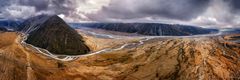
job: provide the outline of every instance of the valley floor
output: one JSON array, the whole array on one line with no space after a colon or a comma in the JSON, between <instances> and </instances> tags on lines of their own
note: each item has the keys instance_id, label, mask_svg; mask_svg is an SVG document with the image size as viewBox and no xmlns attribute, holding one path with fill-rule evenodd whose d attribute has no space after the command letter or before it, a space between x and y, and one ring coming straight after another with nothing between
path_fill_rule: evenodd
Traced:
<instances>
[{"instance_id":1,"label":"valley floor","mask_svg":"<svg viewBox=\"0 0 240 80\"><path fill-rule=\"evenodd\" d=\"M240 79L240 47L238 43L230 42L226 39L227 37L220 36L204 37L166 38L156 38L150 39L146 41L142 44L137 46L127 46L119 50L111 51L93 55L87 56L83 56L71 61L63 61L57 60L47 56L43 55L37 51L25 46L20 43L22 38L19 33L11 32L6 32L4 33L0 33L0 80L160 80L164 79L169 80L193 80L197 79L204 80L212 79L210 80L221 79L227 80L234 79ZM118 47L124 44L129 43L137 43L142 39L138 38L132 39L131 38L115 39L96 38L88 35L84 35L86 42L91 48L94 51L98 51L107 48Z\"/></svg>"}]
</instances>

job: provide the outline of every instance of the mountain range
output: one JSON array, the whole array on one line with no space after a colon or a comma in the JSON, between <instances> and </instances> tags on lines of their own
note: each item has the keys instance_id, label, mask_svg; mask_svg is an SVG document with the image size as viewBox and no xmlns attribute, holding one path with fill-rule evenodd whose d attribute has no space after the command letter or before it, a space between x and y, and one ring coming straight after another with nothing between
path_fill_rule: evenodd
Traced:
<instances>
[{"instance_id":1,"label":"mountain range","mask_svg":"<svg viewBox=\"0 0 240 80\"><path fill-rule=\"evenodd\" d=\"M144 35L157 36L186 36L193 35L206 34L215 33L219 31L216 29L212 29L204 28L193 26L183 25L175 24L171 24L153 23L80 23L79 25L82 27L86 27L100 29L108 30L113 31L125 32L130 33L135 33ZM73 23L72 25L74 25Z\"/></svg>"},{"instance_id":2,"label":"mountain range","mask_svg":"<svg viewBox=\"0 0 240 80\"><path fill-rule=\"evenodd\" d=\"M0 27L3 28L7 29L9 31L14 31L18 30L19 26L21 23L21 21L9 20L1 20L0 23Z\"/></svg>"}]
</instances>

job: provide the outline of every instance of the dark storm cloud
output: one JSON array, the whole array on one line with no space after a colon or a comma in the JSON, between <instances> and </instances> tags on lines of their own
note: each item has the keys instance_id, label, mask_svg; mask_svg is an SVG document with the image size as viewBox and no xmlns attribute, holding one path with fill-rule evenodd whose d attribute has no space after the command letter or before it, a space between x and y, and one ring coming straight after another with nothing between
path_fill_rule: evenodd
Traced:
<instances>
[{"instance_id":1,"label":"dark storm cloud","mask_svg":"<svg viewBox=\"0 0 240 80\"><path fill-rule=\"evenodd\" d=\"M225 2L229 2L230 3L229 6L235 10L240 10L240 0L224 0Z\"/></svg>"},{"instance_id":2,"label":"dark storm cloud","mask_svg":"<svg viewBox=\"0 0 240 80\"><path fill-rule=\"evenodd\" d=\"M60 13L67 14L74 10L77 6L77 2L84 2L84 0L20 0L19 3L21 5L34 6L37 11L52 11L54 13L58 14Z\"/></svg>"},{"instance_id":3,"label":"dark storm cloud","mask_svg":"<svg viewBox=\"0 0 240 80\"><path fill-rule=\"evenodd\" d=\"M10 1L1 1L0 6L1 7L8 5L10 5Z\"/></svg>"},{"instance_id":4,"label":"dark storm cloud","mask_svg":"<svg viewBox=\"0 0 240 80\"><path fill-rule=\"evenodd\" d=\"M170 18L181 19L185 20L188 19L192 19L192 18L197 16L203 12L204 12L206 8L207 8L210 1L208 0L157 0L153 2L152 1L149 5L151 6L140 6L138 10L139 10L139 13L143 13L147 15L156 15ZM154 5L155 6L152 6L150 5Z\"/></svg>"},{"instance_id":5,"label":"dark storm cloud","mask_svg":"<svg viewBox=\"0 0 240 80\"><path fill-rule=\"evenodd\" d=\"M129 19L133 18L150 17L162 17L174 19L187 20L191 19L198 16L199 15L204 12L209 5L208 5L210 2L210 0L112 0L109 5L110 6L106 6L100 11L99 11L97 15L91 18L112 18ZM100 14L104 16L96 16L99 15Z\"/></svg>"},{"instance_id":6,"label":"dark storm cloud","mask_svg":"<svg viewBox=\"0 0 240 80\"><path fill-rule=\"evenodd\" d=\"M228 2L229 9L230 7L230 12L237 15L240 15L240 0L224 0L227 4Z\"/></svg>"},{"instance_id":7,"label":"dark storm cloud","mask_svg":"<svg viewBox=\"0 0 240 80\"><path fill-rule=\"evenodd\" d=\"M37 11L44 10L46 10L47 9L50 2L49 0L19 0L19 4L24 5L30 6L34 6Z\"/></svg>"},{"instance_id":8,"label":"dark storm cloud","mask_svg":"<svg viewBox=\"0 0 240 80\"><path fill-rule=\"evenodd\" d=\"M158 22L166 22L173 23L171 22L187 23L212 25L224 25L222 26L229 25L240 25L240 0L0 0L0 18L13 19L25 19L29 17L38 15L43 14L54 14L61 15L67 21L108 21L126 21L145 22L143 21L149 22L153 21Z\"/></svg>"},{"instance_id":9,"label":"dark storm cloud","mask_svg":"<svg viewBox=\"0 0 240 80\"><path fill-rule=\"evenodd\" d=\"M205 14L199 15L200 16L196 19L192 21L194 22L195 21L201 25L206 24L207 26L212 25L210 26L223 27L240 27L240 0L211 0L210 6L208 8L204 13Z\"/></svg>"},{"instance_id":10,"label":"dark storm cloud","mask_svg":"<svg viewBox=\"0 0 240 80\"><path fill-rule=\"evenodd\" d=\"M83 3L86 1L84 0L5 0L0 2L0 17L11 18L21 18L22 15L23 19L25 17L30 17L35 15L30 15L33 14L37 15L42 14L60 14L71 15L74 10L78 7L78 3ZM27 13L25 12L30 12L32 13L24 14L22 13ZM28 7L29 9L29 10L27 9Z\"/></svg>"}]
</instances>

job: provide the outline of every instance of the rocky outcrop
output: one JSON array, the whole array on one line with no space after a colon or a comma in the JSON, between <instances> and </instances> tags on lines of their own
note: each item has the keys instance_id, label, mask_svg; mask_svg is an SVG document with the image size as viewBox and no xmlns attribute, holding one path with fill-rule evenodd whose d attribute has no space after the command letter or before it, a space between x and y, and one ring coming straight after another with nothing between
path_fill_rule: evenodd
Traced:
<instances>
[{"instance_id":1,"label":"rocky outcrop","mask_svg":"<svg viewBox=\"0 0 240 80\"><path fill-rule=\"evenodd\" d=\"M66 24L63 20L56 15L52 16L39 16L32 18L31 18L23 23L22 26L26 26L22 28L21 32L25 33L29 35L27 40L25 42L41 48L46 49L55 54L75 55L76 55L89 53L88 52L90 51L88 47L85 45L83 39L82 41L82 36L78 34L78 32L73 29Z\"/></svg>"}]
</instances>

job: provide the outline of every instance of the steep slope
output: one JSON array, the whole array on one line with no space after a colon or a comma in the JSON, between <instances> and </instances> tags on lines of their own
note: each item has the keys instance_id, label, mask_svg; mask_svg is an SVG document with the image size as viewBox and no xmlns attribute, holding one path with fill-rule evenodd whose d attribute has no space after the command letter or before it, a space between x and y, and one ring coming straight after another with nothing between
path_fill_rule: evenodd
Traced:
<instances>
[{"instance_id":1,"label":"steep slope","mask_svg":"<svg viewBox=\"0 0 240 80\"><path fill-rule=\"evenodd\" d=\"M151 23L81 23L80 26L88 27L93 28L109 30L114 31L125 32L132 33L136 33L144 35L159 36L181 36L194 35L203 34L207 34L215 32L217 32L217 30L213 29L207 29L199 27L190 26L174 24L169 24Z\"/></svg>"},{"instance_id":2,"label":"steep slope","mask_svg":"<svg viewBox=\"0 0 240 80\"><path fill-rule=\"evenodd\" d=\"M0 31L8 31L6 28L2 27L0 27Z\"/></svg>"},{"instance_id":3,"label":"steep slope","mask_svg":"<svg viewBox=\"0 0 240 80\"><path fill-rule=\"evenodd\" d=\"M27 34L29 34L28 38L26 41L26 42L35 46L38 47L46 49L53 53L57 54L76 55L81 54L85 54L89 52L90 51L88 47L85 45L83 40L82 39L81 35L78 34L77 31L76 31L68 26L63 20L56 15L52 16L48 16L33 18L24 23L23 25L26 25L21 31ZM28 22L29 21L31 22Z\"/></svg>"},{"instance_id":4,"label":"steep slope","mask_svg":"<svg viewBox=\"0 0 240 80\"><path fill-rule=\"evenodd\" d=\"M37 28L41 28L40 27L45 21L49 19L50 16L48 15L40 15L38 16L32 17L26 20L18 26L18 28L19 26L18 31L28 34L33 31L39 29Z\"/></svg>"}]
</instances>

